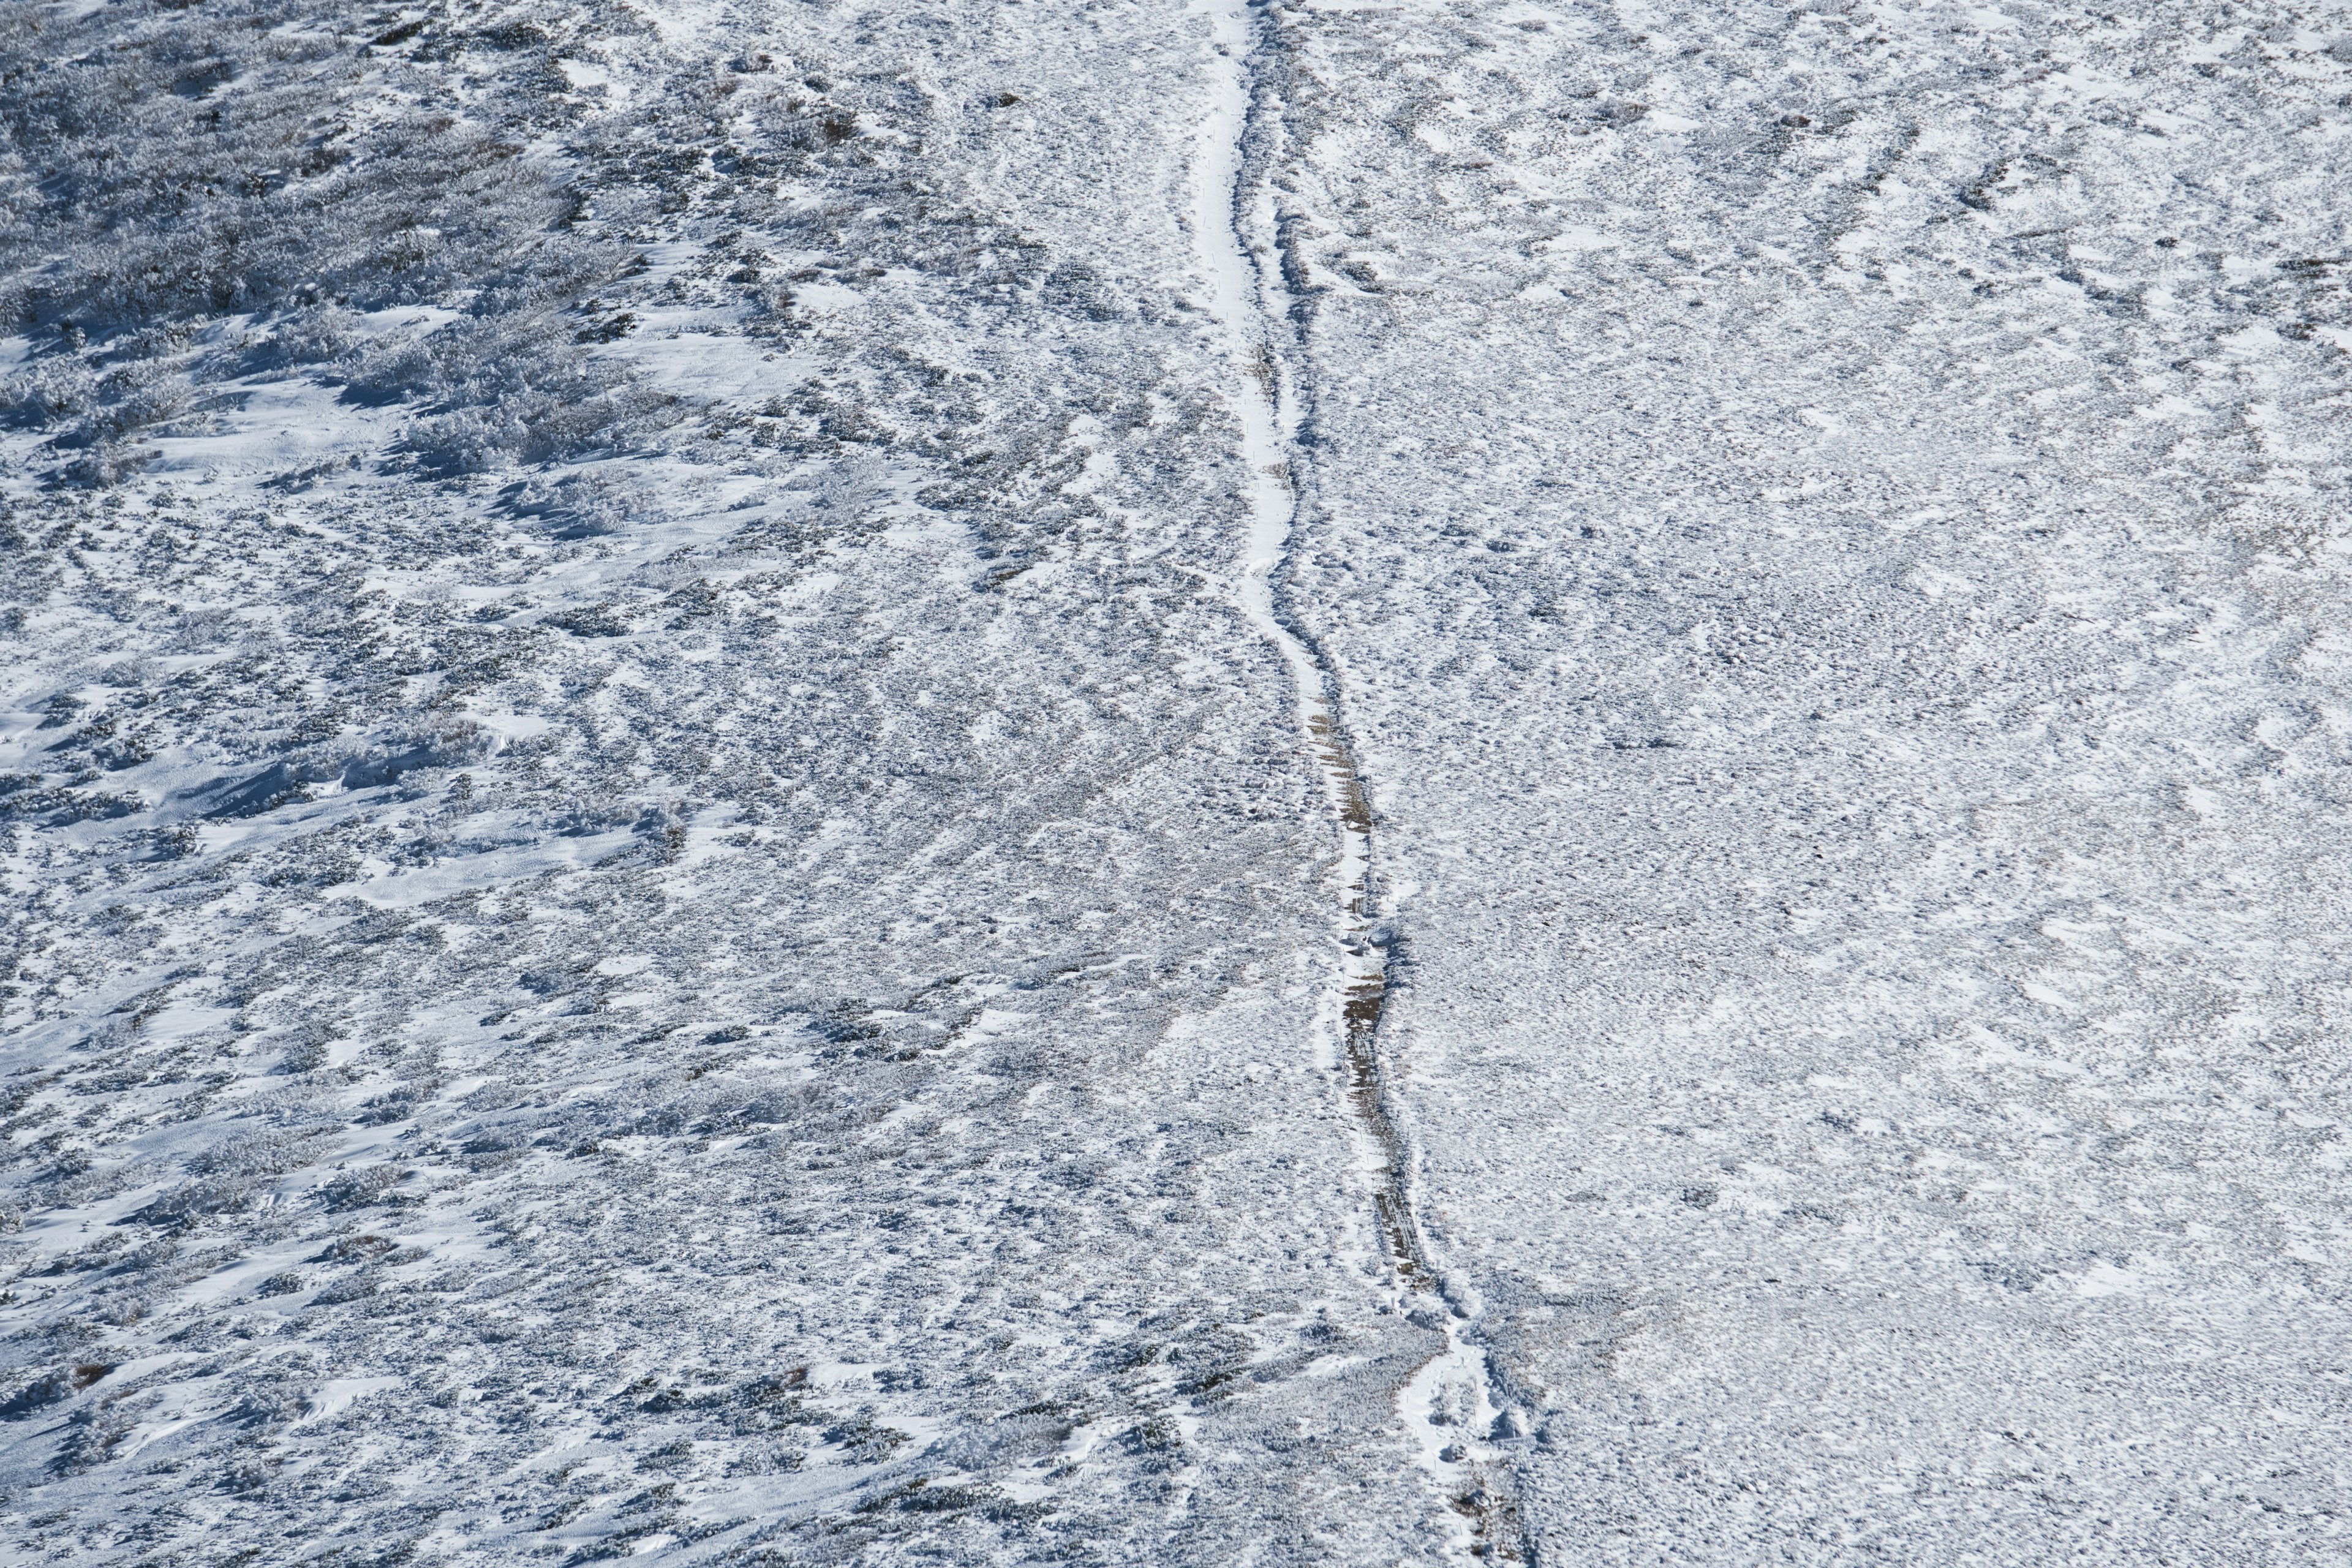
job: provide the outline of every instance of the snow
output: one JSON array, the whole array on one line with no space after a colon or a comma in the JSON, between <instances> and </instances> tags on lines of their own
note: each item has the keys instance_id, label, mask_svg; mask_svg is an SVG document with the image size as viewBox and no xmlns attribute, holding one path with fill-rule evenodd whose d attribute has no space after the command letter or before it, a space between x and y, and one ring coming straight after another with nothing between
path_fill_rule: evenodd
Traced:
<instances>
[{"instance_id":1,"label":"snow","mask_svg":"<svg viewBox=\"0 0 2352 1568\"><path fill-rule=\"evenodd\" d=\"M58 5L8 37L12 337L0 343L0 1550L11 1562L1540 1563L2333 1562L2344 1555L2345 797L2352 216L2335 170L2352 47L2324 9L1731 4L719 5L320 14L238 0L176 10ZM163 190L197 279L229 217L247 225L226 306L120 271L161 218L102 206ZM220 186L179 175L177 119L213 112Z\"/></svg>"}]
</instances>

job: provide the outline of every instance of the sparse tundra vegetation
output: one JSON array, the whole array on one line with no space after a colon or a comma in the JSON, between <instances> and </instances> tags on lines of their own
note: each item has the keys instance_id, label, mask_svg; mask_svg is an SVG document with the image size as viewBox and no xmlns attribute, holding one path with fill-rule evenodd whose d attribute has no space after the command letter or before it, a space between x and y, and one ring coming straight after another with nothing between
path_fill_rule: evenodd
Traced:
<instances>
[{"instance_id":1,"label":"sparse tundra vegetation","mask_svg":"<svg viewBox=\"0 0 2352 1568\"><path fill-rule=\"evenodd\" d=\"M2352 12L2315 0L2265 5L1615 0L786 0L340 5L284 0L22 0L0 16L0 1555L88 1564L902 1563L2333 1563L2347 1552L2345 927L2352 713L2345 419L2352 381Z\"/></svg>"}]
</instances>

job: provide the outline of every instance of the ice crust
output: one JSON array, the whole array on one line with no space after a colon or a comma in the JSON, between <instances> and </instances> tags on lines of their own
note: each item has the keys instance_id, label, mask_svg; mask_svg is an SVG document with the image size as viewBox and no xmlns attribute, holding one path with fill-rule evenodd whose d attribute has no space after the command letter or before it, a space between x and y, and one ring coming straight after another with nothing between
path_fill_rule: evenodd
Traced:
<instances>
[{"instance_id":1,"label":"ice crust","mask_svg":"<svg viewBox=\"0 0 2352 1568\"><path fill-rule=\"evenodd\" d=\"M10 115L1 463L0 1552L16 1563L2335 1563L2344 1554L2345 794L2352 17L2315 5L1231 4L439 5L302 15L275 0L45 8L5 19L20 104L72 103L71 74L166 61L97 182L265 103L316 115L318 159L187 189L186 234L215 237L310 178L400 240L373 293L364 247L322 234L319 282L262 246L219 299L107 273L106 229L48 165L105 129ZM367 206L404 138L477 163Z\"/></svg>"}]
</instances>

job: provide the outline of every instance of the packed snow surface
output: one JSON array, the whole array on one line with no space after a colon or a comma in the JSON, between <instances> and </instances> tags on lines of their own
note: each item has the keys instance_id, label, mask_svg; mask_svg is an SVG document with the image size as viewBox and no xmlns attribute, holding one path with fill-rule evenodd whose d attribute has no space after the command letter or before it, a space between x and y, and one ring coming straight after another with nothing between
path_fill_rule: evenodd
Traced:
<instances>
[{"instance_id":1,"label":"packed snow surface","mask_svg":"<svg viewBox=\"0 0 2352 1568\"><path fill-rule=\"evenodd\" d=\"M1402 0L688 0L635 5L79 0L0 15L0 1562L146 1564L857 1563L1407 1564L2339 1563L2352 1552L2352 1326L2346 1323L2352 977L2352 12L2338 5Z\"/></svg>"}]
</instances>

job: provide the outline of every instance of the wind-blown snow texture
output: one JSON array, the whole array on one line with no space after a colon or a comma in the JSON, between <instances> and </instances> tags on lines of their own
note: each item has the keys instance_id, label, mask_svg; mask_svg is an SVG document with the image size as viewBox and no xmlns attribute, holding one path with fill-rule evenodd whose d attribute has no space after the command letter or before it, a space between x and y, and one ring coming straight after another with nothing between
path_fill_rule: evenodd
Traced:
<instances>
[{"instance_id":1,"label":"wind-blown snow texture","mask_svg":"<svg viewBox=\"0 0 2352 1568\"><path fill-rule=\"evenodd\" d=\"M306 7L291 0L21 5L0 20L5 853L0 1488L7 1561L147 1563L593 1562L1336 1563L2327 1563L2345 1552L2346 773L2352 725L2343 426L2352 361L2352 16L2323 5L1183 5L1172 0Z\"/></svg>"}]
</instances>

